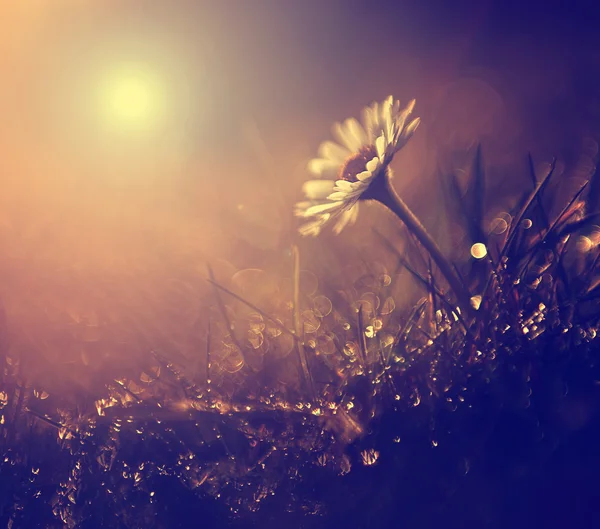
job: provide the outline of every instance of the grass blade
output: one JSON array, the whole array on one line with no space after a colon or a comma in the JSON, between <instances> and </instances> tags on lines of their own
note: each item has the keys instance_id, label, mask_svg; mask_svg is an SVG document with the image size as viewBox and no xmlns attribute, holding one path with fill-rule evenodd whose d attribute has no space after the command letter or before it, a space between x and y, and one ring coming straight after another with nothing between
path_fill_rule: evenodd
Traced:
<instances>
[{"instance_id":1,"label":"grass blade","mask_svg":"<svg viewBox=\"0 0 600 529\"><path fill-rule=\"evenodd\" d=\"M294 316L295 334L299 339L295 340L295 346L297 351L305 382L307 386L312 399L314 400L315 395L313 382L308 365L306 354L303 341L303 327L300 315L300 277L299 254L298 246L292 246L293 266L293 306Z\"/></svg>"}]
</instances>

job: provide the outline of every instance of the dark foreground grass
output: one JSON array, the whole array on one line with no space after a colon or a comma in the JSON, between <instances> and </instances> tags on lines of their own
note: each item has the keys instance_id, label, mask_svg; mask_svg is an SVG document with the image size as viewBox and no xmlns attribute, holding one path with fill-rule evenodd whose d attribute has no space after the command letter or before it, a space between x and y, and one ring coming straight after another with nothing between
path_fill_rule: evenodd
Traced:
<instances>
[{"instance_id":1,"label":"dark foreground grass","mask_svg":"<svg viewBox=\"0 0 600 529\"><path fill-rule=\"evenodd\" d=\"M531 190L526 191L515 210L486 226L483 160L478 150L466 193L456 178L445 179L450 213L462 220L468 246L480 242L488 252L456 269L471 297L473 313L461 312L423 249L407 233L408 250L401 253L380 233L379 240L393 254L397 269L389 270L377 263L357 263L341 284L318 287L313 275L300 270L298 250L292 249L294 265L290 280L282 280L272 296L257 300L209 276L214 288L213 304L201 322L195 354L176 361L159 349L151 350L137 371L103 373L87 390L72 391L65 373L65 391L49 393L39 381L25 376L21 358L8 341L10 321L3 321L0 355L0 527L18 528L49 527L96 528L261 526L266 527L508 527L597 527L593 517L600 494L591 481L600 469L597 447L600 440L600 372L597 333L600 315L598 183L595 179L568 198L552 191L553 164L546 175L531 174ZM412 309L402 310L396 277L401 268L411 275L424 293Z\"/></svg>"}]
</instances>

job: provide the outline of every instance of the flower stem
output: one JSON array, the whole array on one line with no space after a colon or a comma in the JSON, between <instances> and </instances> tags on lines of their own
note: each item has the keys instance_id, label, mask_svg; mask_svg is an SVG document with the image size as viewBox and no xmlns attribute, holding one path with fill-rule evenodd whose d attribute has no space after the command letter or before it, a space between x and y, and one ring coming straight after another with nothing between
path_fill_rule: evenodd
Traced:
<instances>
[{"instance_id":1,"label":"flower stem","mask_svg":"<svg viewBox=\"0 0 600 529\"><path fill-rule=\"evenodd\" d=\"M384 176L372 182L364 198L370 198L378 201L390 209L406 226L414 235L431 256L456 296L463 313L468 314L472 313L470 300L471 296L468 290L458 276L448 260L442 253L436 242L430 235L417 217L395 191L391 185L389 173Z\"/></svg>"}]
</instances>

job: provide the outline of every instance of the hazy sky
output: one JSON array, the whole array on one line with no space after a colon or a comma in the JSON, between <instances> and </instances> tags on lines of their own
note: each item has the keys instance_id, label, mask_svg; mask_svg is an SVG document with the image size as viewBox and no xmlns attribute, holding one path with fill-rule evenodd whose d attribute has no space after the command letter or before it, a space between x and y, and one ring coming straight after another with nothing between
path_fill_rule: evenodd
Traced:
<instances>
[{"instance_id":1,"label":"hazy sky","mask_svg":"<svg viewBox=\"0 0 600 529\"><path fill-rule=\"evenodd\" d=\"M392 93L404 101L417 98L416 112L423 120L418 134L396 163L399 188L417 201L437 168L453 164L453 152L483 141L490 163L511 165L531 149L540 162L556 155L575 168L582 153L593 153L600 130L598 86L600 66L596 18L584 3L568 2L569 9L556 10L552 3L475 1L261 0L186 1L26 0L0 3L0 62L4 81L1 87L0 168L11 185L5 188L4 200L14 202L13 192L31 222L57 197L78 196L79 207L102 215L115 206L114 194L117 187L123 204L138 203L140 219L149 211L186 223L192 217L219 234L212 250L224 244L223 232L234 232L256 244L276 245L282 230L290 230L290 206L298 197L307 159L328 135L332 121L358 114L363 105ZM96 112L92 96L95 74L112 63L134 60L151 64L169 85L171 118L158 138L149 141L99 135L90 116ZM83 187L94 204L85 203Z\"/></svg>"}]
</instances>

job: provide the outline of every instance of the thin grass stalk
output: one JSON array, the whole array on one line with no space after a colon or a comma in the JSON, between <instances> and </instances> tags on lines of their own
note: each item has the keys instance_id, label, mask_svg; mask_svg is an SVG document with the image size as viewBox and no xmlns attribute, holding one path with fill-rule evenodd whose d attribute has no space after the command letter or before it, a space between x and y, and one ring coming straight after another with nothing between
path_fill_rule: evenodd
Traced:
<instances>
[{"instance_id":1,"label":"thin grass stalk","mask_svg":"<svg viewBox=\"0 0 600 529\"><path fill-rule=\"evenodd\" d=\"M429 254L446 280L457 299L460 307L464 314L472 314L472 308L470 302L471 296L467 288L458 277L449 261L443 254L435 241L431 236L418 218L396 192L391 185L390 176L385 174L385 177L376 180L370 185L368 198L375 199L390 209L406 226L410 232L414 235Z\"/></svg>"},{"instance_id":2,"label":"thin grass stalk","mask_svg":"<svg viewBox=\"0 0 600 529\"><path fill-rule=\"evenodd\" d=\"M300 260L298 246L292 246L293 268L293 305L294 317L295 333L298 338L295 342L295 346L297 351L304 379L312 399L314 400L315 396L314 384L311 375L308 365L306 354L304 347L304 335L300 312Z\"/></svg>"}]
</instances>

